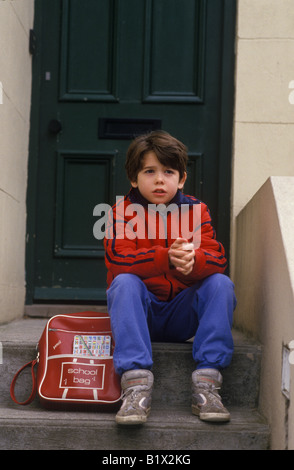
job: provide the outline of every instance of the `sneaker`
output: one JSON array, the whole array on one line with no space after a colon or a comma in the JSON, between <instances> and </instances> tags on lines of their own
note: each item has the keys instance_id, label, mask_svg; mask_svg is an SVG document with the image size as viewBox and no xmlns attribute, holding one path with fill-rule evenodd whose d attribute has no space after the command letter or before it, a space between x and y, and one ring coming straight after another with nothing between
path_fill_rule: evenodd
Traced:
<instances>
[{"instance_id":1,"label":"sneaker","mask_svg":"<svg viewBox=\"0 0 294 470\"><path fill-rule=\"evenodd\" d=\"M217 369L200 369L193 372L192 377L192 413L198 416L202 421L222 422L230 420L230 413L223 405L219 394L217 390L220 389L222 382L222 375Z\"/></svg>"},{"instance_id":2,"label":"sneaker","mask_svg":"<svg viewBox=\"0 0 294 470\"><path fill-rule=\"evenodd\" d=\"M136 370L130 370L123 373L121 380L121 384L123 392L123 402L121 407L116 416L116 421L118 424L131 425L142 424L146 422L151 409L151 398L153 383L153 375L151 371L143 369Z\"/></svg>"}]
</instances>

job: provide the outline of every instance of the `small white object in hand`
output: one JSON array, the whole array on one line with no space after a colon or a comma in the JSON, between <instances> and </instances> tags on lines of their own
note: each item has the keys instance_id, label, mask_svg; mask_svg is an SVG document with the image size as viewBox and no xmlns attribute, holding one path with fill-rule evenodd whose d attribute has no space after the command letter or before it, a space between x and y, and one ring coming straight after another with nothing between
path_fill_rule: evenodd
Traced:
<instances>
[{"instance_id":1,"label":"small white object in hand","mask_svg":"<svg viewBox=\"0 0 294 470\"><path fill-rule=\"evenodd\" d=\"M183 250L188 251L194 250L194 244L192 243L183 243L181 247Z\"/></svg>"}]
</instances>

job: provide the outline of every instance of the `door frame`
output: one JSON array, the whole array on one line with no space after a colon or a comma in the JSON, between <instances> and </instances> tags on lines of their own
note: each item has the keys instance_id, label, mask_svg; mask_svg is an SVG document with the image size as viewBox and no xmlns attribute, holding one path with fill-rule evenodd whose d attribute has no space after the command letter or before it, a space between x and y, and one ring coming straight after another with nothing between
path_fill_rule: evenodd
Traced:
<instances>
[{"instance_id":1,"label":"door frame","mask_svg":"<svg viewBox=\"0 0 294 470\"><path fill-rule=\"evenodd\" d=\"M219 190L218 199L218 214L212 214L216 221L218 229L217 237L223 244L229 258L231 215L231 181L233 148L233 123L235 92L234 78L235 64L235 41L237 0L223 0L223 12L222 25L223 29L222 46L221 77L220 91L221 95L220 117L218 186ZM32 81L29 152L27 198L26 259L26 306L35 303L33 299L36 257L35 245L36 241L36 224L37 220L36 201L38 194L38 165L39 143L39 120L41 94L42 48L42 23L44 19L42 13L42 0L35 0L34 38L36 38L32 66ZM223 186L221 182L227 182Z\"/></svg>"}]
</instances>

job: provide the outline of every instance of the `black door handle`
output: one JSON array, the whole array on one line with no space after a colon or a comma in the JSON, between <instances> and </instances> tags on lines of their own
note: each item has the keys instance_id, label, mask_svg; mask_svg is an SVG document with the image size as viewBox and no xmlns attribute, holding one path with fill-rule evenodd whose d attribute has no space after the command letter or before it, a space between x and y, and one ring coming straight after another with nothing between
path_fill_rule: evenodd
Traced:
<instances>
[{"instance_id":1,"label":"black door handle","mask_svg":"<svg viewBox=\"0 0 294 470\"><path fill-rule=\"evenodd\" d=\"M48 127L50 133L54 134L58 134L62 130L62 126L61 122L56 119L54 119L50 121Z\"/></svg>"}]
</instances>

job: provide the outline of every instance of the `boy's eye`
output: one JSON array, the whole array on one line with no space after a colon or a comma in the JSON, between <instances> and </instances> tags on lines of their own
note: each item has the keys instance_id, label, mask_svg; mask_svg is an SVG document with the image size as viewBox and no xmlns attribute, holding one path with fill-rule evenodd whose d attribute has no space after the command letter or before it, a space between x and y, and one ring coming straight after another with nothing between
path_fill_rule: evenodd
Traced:
<instances>
[{"instance_id":1,"label":"boy's eye","mask_svg":"<svg viewBox=\"0 0 294 470\"><path fill-rule=\"evenodd\" d=\"M164 170L164 174L165 173L169 175L174 174L174 170L172 169L168 169ZM147 174L151 174L155 173L155 170L153 169L148 169L144 170L144 173Z\"/></svg>"}]
</instances>

